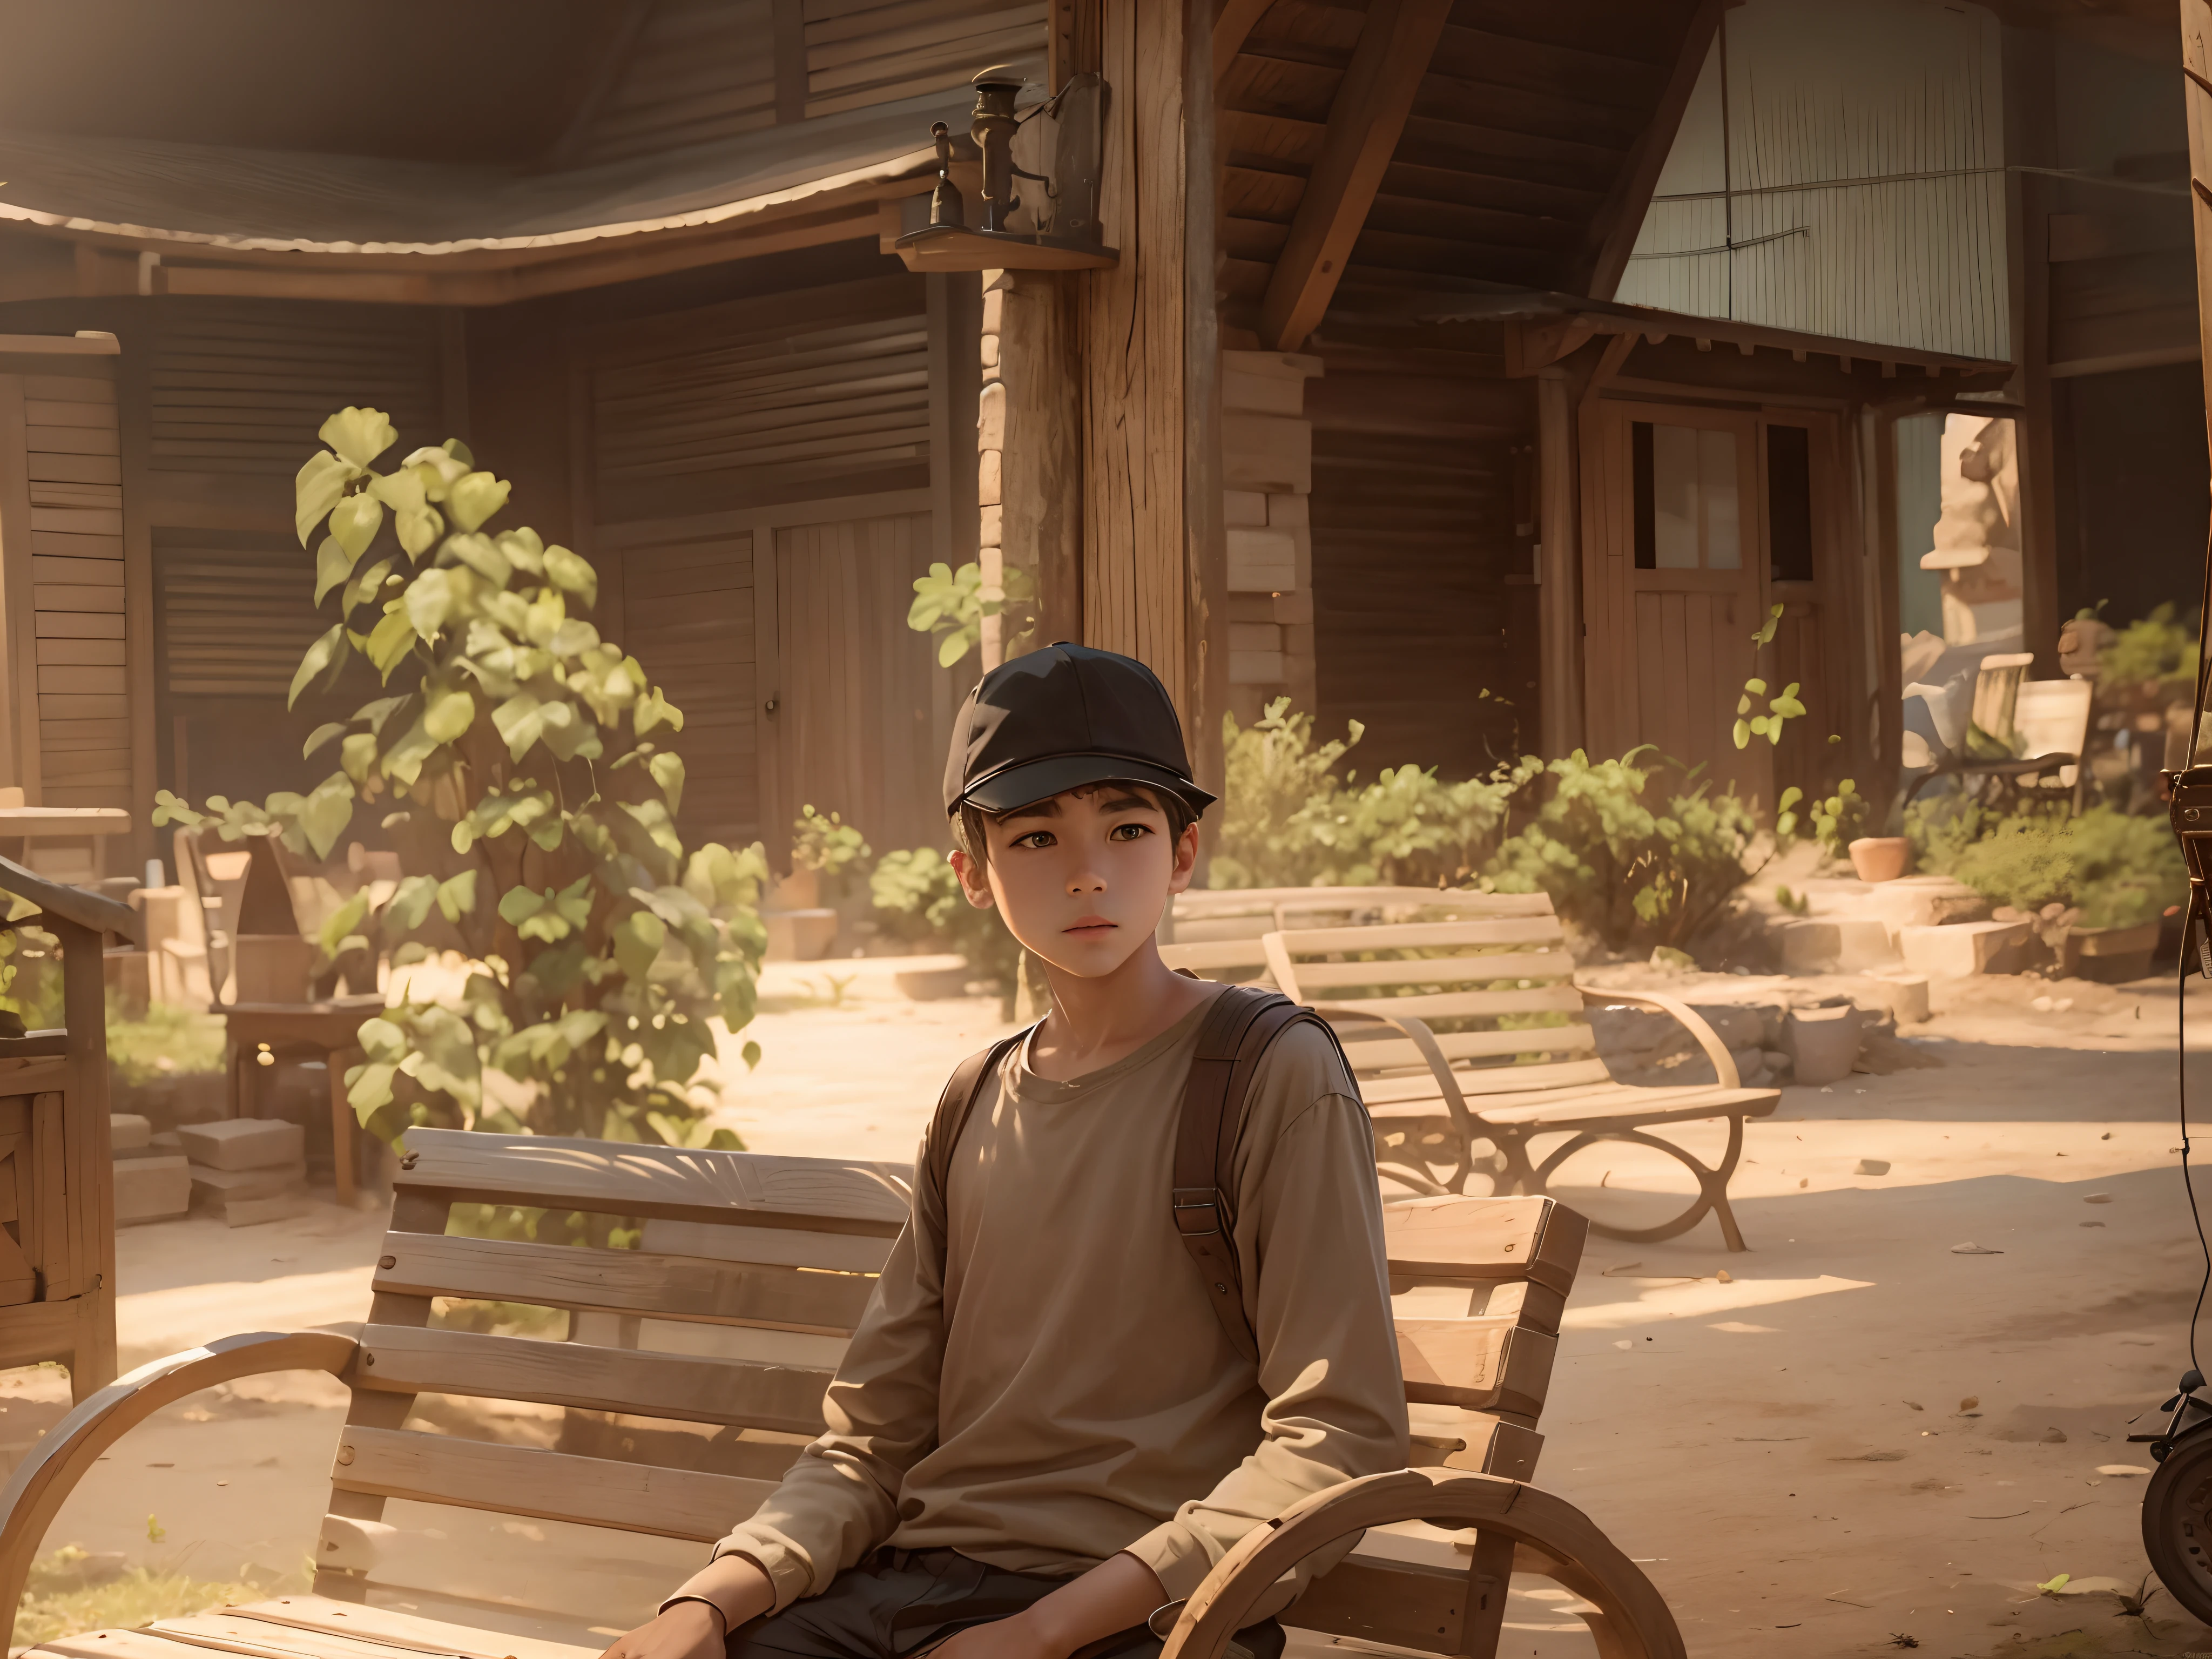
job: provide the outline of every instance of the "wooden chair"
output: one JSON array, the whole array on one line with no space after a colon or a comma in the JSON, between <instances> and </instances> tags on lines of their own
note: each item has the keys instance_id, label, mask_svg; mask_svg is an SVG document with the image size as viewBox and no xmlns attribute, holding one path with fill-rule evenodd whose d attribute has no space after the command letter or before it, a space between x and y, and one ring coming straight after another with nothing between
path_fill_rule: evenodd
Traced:
<instances>
[{"instance_id":1,"label":"wooden chair","mask_svg":"<svg viewBox=\"0 0 2212 1659\"><path fill-rule=\"evenodd\" d=\"M131 1426L187 1394L261 1371L319 1368L352 1388L316 1554L315 1593L51 1642L35 1651L66 1659L205 1659L210 1650L268 1659L407 1659L427 1652L468 1659L584 1659L605 1645L586 1626L435 1596L394 1580L397 1534L383 1517L392 1498L707 1543L753 1510L821 1423L821 1397L907 1211L907 1165L665 1149L574 1139L412 1130L365 1325L350 1330L241 1334L147 1365L84 1403L38 1443L0 1498L0 1604L12 1619L33 1554L75 1484ZM1669 1614L1642 1574L1574 1509L1528 1486L1560 1316L1583 1243L1580 1218L1544 1199L1419 1200L1387 1210L1392 1286L1401 1303L1400 1346L1421 1469L1348 1485L1337 1503L1291 1510L1284 1535L1310 1549L1348 1530L1431 1518L1480 1528L1462 1551L1382 1530L1318 1583L1285 1618L1312 1631L1449 1656L1492 1656L1511 1571L1542 1572L1589 1600L1608 1655L1678 1659L1684 1650ZM562 1447L588 1446L593 1455L490 1443L409 1427L418 1393L536 1401L569 1408ZM453 1207L466 1202L644 1218L640 1250L448 1236ZM568 1310L567 1342L430 1328L433 1298L441 1295ZM1183 1645L1211 1639L1208 1608L1234 1605L1279 1556L1226 1560L1192 1604ZM720 1469L702 1468L699 1437L650 1430L645 1418L743 1429ZM447 1623L374 1604L401 1595ZM639 1347L649 1330L670 1349Z\"/></svg>"},{"instance_id":2,"label":"wooden chair","mask_svg":"<svg viewBox=\"0 0 2212 1659\"><path fill-rule=\"evenodd\" d=\"M108 933L142 941L140 913L100 895L44 879L0 858L0 916L6 915L10 895L39 907L0 932L33 921L60 941L64 1027L0 1036L0 1369L58 1361L69 1369L73 1398L82 1402L112 1382L116 1373L113 1179L110 1137L103 939Z\"/></svg>"},{"instance_id":3,"label":"wooden chair","mask_svg":"<svg viewBox=\"0 0 2212 1659\"><path fill-rule=\"evenodd\" d=\"M1540 1193L1566 1159L1601 1141L1633 1142L1676 1158L1695 1175L1698 1195L1679 1216L1650 1227L1591 1224L1607 1237L1650 1243L1681 1235L1712 1212L1730 1251L1746 1249L1726 1188L1741 1156L1744 1119L1772 1113L1778 1091L1743 1088L1731 1055L1706 1022L1680 1000L1656 993L1577 988L1572 961L1547 895L1479 896L1462 907L1484 918L1443 923L1276 932L1264 941L1274 983L1293 999L1316 1006L1340 1031L1376 1128L1378 1160L1386 1177L1422 1193L1460 1192L1479 1168L1487 1169L1496 1191ZM1598 1056L1585 1002L1639 1004L1669 1014L1684 1026L1715 1067L1715 1084L1652 1089L1615 1083ZM1706 1167L1685 1148L1647 1132L1661 1125L1725 1117L1729 1138L1718 1167ZM1566 1139L1535 1163L1532 1143L1557 1134Z\"/></svg>"},{"instance_id":4,"label":"wooden chair","mask_svg":"<svg viewBox=\"0 0 2212 1659\"><path fill-rule=\"evenodd\" d=\"M1186 969L1208 978L1241 982L1265 982L1268 974L1262 939L1267 933L1295 926L1355 926L1450 919L1458 915L1457 898L1485 896L1426 888L1376 886L1267 888L1191 890L1175 896L1160 948L1168 967Z\"/></svg>"}]
</instances>

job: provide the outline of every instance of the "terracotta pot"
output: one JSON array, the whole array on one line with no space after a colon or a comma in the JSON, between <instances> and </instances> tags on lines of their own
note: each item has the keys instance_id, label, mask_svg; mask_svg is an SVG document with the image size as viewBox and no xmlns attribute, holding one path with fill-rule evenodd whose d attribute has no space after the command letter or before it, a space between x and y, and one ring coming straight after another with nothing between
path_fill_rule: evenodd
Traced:
<instances>
[{"instance_id":1,"label":"terracotta pot","mask_svg":"<svg viewBox=\"0 0 2212 1659\"><path fill-rule=\"evenodd\" d=\"M2122 983L2148 976L2160 936L2160 924L2155 921L2123 927L2074 928L2067 934L2062 951L2062 972L2069 975L2106 983Z\"/></svg>"},{"instance_id":2,"label":"terracotta pot","mask_svg":"<svg viewBox=\"0 0 2212 1659\"><path fill-rule=\"evenodd\" d=\"M1848 853L1855 872L1861 880L1872 884L1895 880L1905 874L1911 847L1905 837L1861 837L1849 843Z\"/></svg>"}]
</instances>

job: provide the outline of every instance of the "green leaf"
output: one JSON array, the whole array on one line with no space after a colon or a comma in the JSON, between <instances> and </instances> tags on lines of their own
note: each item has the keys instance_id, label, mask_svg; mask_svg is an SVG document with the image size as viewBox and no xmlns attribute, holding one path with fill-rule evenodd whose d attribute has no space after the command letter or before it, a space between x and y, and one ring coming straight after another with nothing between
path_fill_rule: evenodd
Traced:
<instances>
[{"instance_id":1,"label":"green leaf","mask_svg":"<svg viewBox=\"0 0 2212 1659\"><path fill-rule=\"evenodd\" d=\"M476 716L476 703L468 690L457 687L431 690L422 720L423 727L432 738L441 743L453 741L465 732Z\"/></svg>"},{"instance_id":2,"label":"green leaf","mask_svg":"<svg viewBox=\"0 0 2212 1659\"><path fill-rule=\"evenodd\" d=\"M563 546L554 545L544 549L543 562L545 574L556 586L567 592L579 593L586 607L596 603L597 580L596 572L587 561Z\"/></svg>"},{"instance_id":3,"label":"green leaf","mask_svg":"<svg viewBox=\"0 0 2212 1659\"><path fill-rule=\"evenodd\" d=\"M434 568L416 576L409 585L404 598L405 610L416 633L426 641L433 641L453 612L456 596L449 571Z\"/></svg>"},{"instance_id":4,"label":"green leaf","mask_svg":"<svg viewBox=\"0 0 2212 1659\"><path fill-rule=\"evenodd\" d=\"M947 634L939 645L938 658L940 667L952 667L980 641L980 626L963 626Z\"/></svg>"},{"instance_id":5,"label":"green leaf","mask_svg":"<svg viewBox=\"0 0 2212 1659\"><path fill-rule=\"evenodd\" d=\"M1752 731L1747 721L1740 718L1733 724L1732 735L1735 746L1740 750L1747 748Z\"/></svg>"},{"instance_id":6,"label":"green leaf","mask_svg":"<svg viewBox=\"0 0 2212 1659\"><path fill-rule=\"evenodd\" d=\"M496 546L511 567L534 576L544 574L544 544L533 529L524 526L515 530L501 532L496 538Z\"/></svg>"},{"instance_id":7,"label":"green leaf","mask_svg":"<svg viewBox=\"0 0 2212 1659\"><path fill-rule=\"evenodd\" d=\"M683 731L684 719L680 710L666 702L657 685L634 704L633 715L635 735L641 738L665 723L673 732Z\"/></svg>"},{"instance_id":8,"label":"green leaf","mask_svg":"<svg viewBox=\"0 0 2212 1659\"><path fill-rule=\"evenodd\" d=\"M330 516L331 532L349 556L349 565L368 550L381 526L384 510L381 503L370 495L363 493L343 496L331 510Z\"/></svg>"},{"instance_id":9,"label":"green leaf","mask_svg":"<svg viewBox=\"0 0 2212 1659\"><path fill-rule=\"evenodd\" d=\"M474 532L505 506L512 486L488 472L471 471L447 486L446 503L448 516L462 532Z\"/></svg>"},{"instance_id":10,"label":"green leaf","mask_svg":"<svg viewBox=\"0 0 2212 1659\"><path fill-rule=\"evenodd\" d=\"M477 871L470 868L439 884L435 900L441 915L450 923L458 924L463 915L475 910Z\"/></svg>"},{"instance_id":11,"label":"green leaf","mask_svg":"<svg viewBox=\"0 0 2212 1659\"><path fill-rule=\"evenodd\" d=\"M344 733L346 727L343 723L332 722L319 726L306 740L301 751L303 759L309 757L319 748L334 738Z\"/></svg>"},{"instance_id":12,"label":"green leaf","mask_svg":"<svg viewBox=\"0 0 2212 1659\"><path fill-rule=\"evenodd\" d=\"M344 630L341 624L331 628L309 646L293 679L288 696L288 708L295 704L302 690L332 664L343 648Z\"/></svg>"},{"instance_id":13,"label":"green leaf","mask_svg":"<svg viewBox=\"0 0 2212 1659\"><path fill-rule=\"evenodd\" d=\"M396 528L398 539L411 561L419 559L423 552L435 544L445 527L444 520L435 508L426 507L401 511L396 514Z\"/></svg>"},{"instance_id":14,"label":"green leaf","mask_svg":"<svg viewBox=\"0 0 2212 1659\"><path fill-rule=\"evenodd\" d=\"M672 813L679 811L686 774L684 760L673 752L663 751L653 756L648 763L648 770L663 791Z\"/></svg>"},{"instance_id":15,"label":"green leaf","mask_svg":"<svg viewBox=\"0 0 2212 1659\"><path fill-rule=\"evenodd\" d=\"M327 418L317 434L320 440L357 470L366 469L397 441L397 432L384 411L349 406Z\"/></svg>"},{"instance_id":16,"label":"green leaf","mask_svg":"<svg viewBox=\"0 0 2212 1659\"><path fill-rule=\"evenodd\" d=\"M507 745L512 758L517 761L543 736L544 705L536 695L525 689L495 708L492 717L495 730Z\"/></svg>"},{"instance_id":17,"label":"green leaf","mask_svg":"<svg viewBox=\"0 0 2212 1659\"><path fill-rule=\"evenodd\" d=\"M368 636L366 653L387 684L392 672L410 653L416 637L416 629L406 607L399 605L386 613Z\"/></svg>"},{"instance_id":18,"label":"green leaf","mask_svg":"<svg viewBox=\"0 0 2212 1659\"><path fill-rule=\"evenodd\" d=\"M661 919L648 910L640 910L623 917L611 932L616 963L634 982L643 983L663 947L668 929Z\"/></svg>"},{"instance_id":19,"label":"green leaf","mask_svg":"<svg viewBox=\"0 0 2212 1659\"><path fill-rule=\"evenodd\" d=\"M349 1068L345 1074L348 1103L364 1128L369 1127L370 1121L379 1109L391 1103L394 1098L392 1082L398 1070L396 1064L372 1061Z\"/></svg>"},{"instance_id":20,"label":"green leaf","mask_svg":"<svg viewBox=\"0 0 2212 1659\"><path fill-rule=\"evenodd\" d=\"M427 731L424 720L419 717L392 748L384 753L380 763L383 773L404 787L410 787L419 779L423 767L438 746L436 739Z\"/></svg>"},{"instance_id":21,"label":"green leaf","mask_svg":"<svg viewBox=\"0 0 2212 1659\"><path fill-rule=\"evenodd\" d=\"M358 557L357 552L349 551L337 537L325 537L318 550L316 557L317 574L314 604L319 607L332 588L346 585L352 574Z\"/></svg>"},{"instance_id":22,"label":"green leaf","mask_svg":"<svg viewBox=\"0 0 2212 1659\"><path fill-rule=\"evenodd\" d=\"M392 562L386 558L359 570L341 594L341 613L349 617L355 609L376 599L392 568Z\"/></svg>"},{"instance_id":23,"label":"green leaf","mask_svg":"<svg viewBox=\"0 0 2212 1659\"><path fill-rule=\"evenodd\" d=\"M477 533L449 537L441 556L448 556L471 568L497 587L505 587L512 578L514 568L491 538Z\"/></svg>"},{"instance_id":24,"label":"green leaf","mask_svg":"<svg viewBox=\"0 0 2212 1659\"><path fill-rule=\"evenodd\" d=\"M341 768L359 784L365 784L372 768L376 764L378 738L373 733L356 733L347 737L341 747Z\"/></svg>"},{"instance_id":25,"label":"green leaf","mask_svg":"<svg viewBox=\"0 0 2212 1659\"><path fill-rule=\"evenodd\" d=\"M2033 1587L2039 1592L2049 1594L2057 1594L2071 1580L2070 1573L2060 1572L2050 1580L2038 1583Z\"/></svg>"},{"instance_id":26,"label":"green leaf","mask_svg":"<svg viewBox=\"0 0 2212 1659\"><path fill-rule=\"evenodd\" d=\"M325 451L315 453L295 475L295 525L301 545L305 549L314 527L331 511L342 496L345 484L358 475L360 470Z\"/></svg>"}]
</instances>

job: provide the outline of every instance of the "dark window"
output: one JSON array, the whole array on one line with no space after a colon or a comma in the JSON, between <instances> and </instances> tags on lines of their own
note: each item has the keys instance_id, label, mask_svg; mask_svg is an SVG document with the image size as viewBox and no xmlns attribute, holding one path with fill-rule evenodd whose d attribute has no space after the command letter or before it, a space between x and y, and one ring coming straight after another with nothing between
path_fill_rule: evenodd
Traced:
<instances>
[{"instance_id":1,"label":"dark window","mask_svg":"<svg viewBox=\"0 0 2212 1659\"><path fill-rule=\"evenodd\" d=\"M1771 580L1810 582L1814 580L1808 430L1794 426L1770 425L1766 431L1767 494Z\"/></svg>"},{"instance_id":2,"label":"dark window","mask_svg":"<svg viewBox=\"0 0 2212 1659\"><path fill-rule=\"evenodd\" d=\"M1656 568L1656 505L1652 422L1637 422L1632 424L1632 484L1636 569Z\"/></svg>"}]
</instances>

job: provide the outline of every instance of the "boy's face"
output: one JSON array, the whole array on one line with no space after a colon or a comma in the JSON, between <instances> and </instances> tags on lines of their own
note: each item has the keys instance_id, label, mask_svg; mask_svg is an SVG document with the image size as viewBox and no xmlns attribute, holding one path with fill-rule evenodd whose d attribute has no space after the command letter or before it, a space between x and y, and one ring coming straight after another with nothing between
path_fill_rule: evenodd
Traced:
<instances>
[{"instance_id":1,"label":"boy's face","mask_svg":"<svg viewBox=\"0 0 2212 1659\"><path fill-rule=\"evenodd\" d=\"M986 823L989 857L986 868L962 851L952 858L969 902L981 908L996 905L1013 935L1031 952L1059 969L1085 978L1102 977L1121 967L1152 935L1171 896L1189 885L1199 836L1195 824L1171 841L1168 817L1146 791L1109 782L1052 798Z\"/></svg>"}]
</instances>

